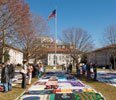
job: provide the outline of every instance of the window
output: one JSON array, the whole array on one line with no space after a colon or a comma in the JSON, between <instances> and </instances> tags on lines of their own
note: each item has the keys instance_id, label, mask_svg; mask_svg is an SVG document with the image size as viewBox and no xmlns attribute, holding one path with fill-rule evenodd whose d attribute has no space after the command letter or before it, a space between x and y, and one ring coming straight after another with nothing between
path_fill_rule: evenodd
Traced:
<instances>
[{"instance_id":1,"label":"window","mask_svg":"<svg viewBox=\"0 0 116 100\"><path fill-rule=\"evenodd\" d=\"M66 56L66 58L69 58L69 56Z\"/></svg>"},{"instance_id":2,"label":"window","mask_svg":"<svg viewBox=\"0 0 116 100\"><path fill-rule=\"evenodd\" d=\"M61 60L61 56L59 56L59 60Z\"/></svg>"},{"instance_id":3,"label":"window","mask_svg":"<svg viewBox=\"0 0 116 100\"><path fill-rule=\"evenodd\" d=\"M50 55L49 57L49 61L51 59Z\"/></svg>"},{"instance_id":4,"label":"window","mask_svg":"<svg viewBox=\"0 0 116 100\"><path fill-rule=\"evenodd\" d=\"M65 46L62 46L62 48L65 48Z\"/></svg>"}]
</instances>

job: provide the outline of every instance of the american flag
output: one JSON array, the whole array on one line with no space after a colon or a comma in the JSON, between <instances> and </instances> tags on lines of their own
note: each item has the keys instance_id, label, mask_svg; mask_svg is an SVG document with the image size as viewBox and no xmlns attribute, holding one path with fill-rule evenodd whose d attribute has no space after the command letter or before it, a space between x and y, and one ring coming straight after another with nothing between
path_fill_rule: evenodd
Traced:
<instances>
[{"instance_id":1,"label":"american flag","mask_svg":"<svg viewBox=\"0 0 116 100\"><path fill-rule=\"evenodd\" d=\"M51 20L49 19L56 17L56 8L49 16L47 20Z\"/></svg>"}]
</instances>

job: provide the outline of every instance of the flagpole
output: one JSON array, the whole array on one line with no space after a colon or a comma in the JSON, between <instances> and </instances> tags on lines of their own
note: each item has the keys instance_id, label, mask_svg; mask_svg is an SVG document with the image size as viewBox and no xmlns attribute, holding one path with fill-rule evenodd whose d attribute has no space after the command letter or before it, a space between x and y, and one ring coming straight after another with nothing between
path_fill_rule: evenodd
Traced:
<instances>
[{"instance_id":1,"label":"flagpole","mask_svg":"<svg viewBox=\"0 0 116 100\"><path fill-rule=\"evenodd\" d=\"M56 54L56 46L57 34L57 11L56 11L55 24L55 70L56 68L56 59L57 61L56 57L57 59Z\"/></svg>"}]
</instances>

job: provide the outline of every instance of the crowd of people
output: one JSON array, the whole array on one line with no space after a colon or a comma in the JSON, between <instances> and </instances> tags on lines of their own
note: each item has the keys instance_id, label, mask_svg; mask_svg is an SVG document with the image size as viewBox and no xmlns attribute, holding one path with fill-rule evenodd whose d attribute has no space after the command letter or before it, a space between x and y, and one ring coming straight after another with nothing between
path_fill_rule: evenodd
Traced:
<instances>
[{"instance_id":1,"label":"crowd of people","mask_svg":"<svg viewBox=\"0 0 116 100\"><path fill-rule=\"evenodd\" d=\"M65 72L67 71L69 74L69 72L72 73L73 66L71 62L70 64L66 64L68 65L64 64L62 66L62 71L66 71Z\"/></svg>"},{"instance_id":2,"label":"crowd of people","mask_svg":"<svg viewBox=\"0 0 116 100\"><path fill-rule=\"evenodd\" d=\"M45 71L45 66L41 63L33 65L34 64L30 64L26 61L23 61L23 65L20 71L20 73L22 76L22 82L21 86L24 90L26 87L26 80L28 77L28 85L32 83L31 82L32 78L37 77L37 78L41 77L41 76ZM12 63L11 65L9 60L7 60L6 63L2 63L1 66L2 70L1 71L1 83L3 83L4 88L4 92L7 92L12 90L12 80L15 76L15 68Z\"/></svg>"},{"instance_id":3,"label":"crowd of people","mask_svg":"<svg viewBox=\"0 0 116 100\"><path fill-rule=\"evenodd\" d=\"M41 63L33 65L34 64L30 64L26 61L24 61L23 64L22 71L21 69L22 79L22 88L24 88L25 90L26 86L26 78L28 75L28 84L31 84L32 77L33 78L35 77L40 78L43 73L45 72L45 68L44 64Z\"/></svg>"},{"instance_id":4,"label":"crowd of people","mask_svg":"<svg viewBox=\"0 0 116 100\"><path fill-rule=\"evenodd\" d=\"M77 63L76 66L76 70L77 76L82 76L80 75L85 76L87 76L88 79L93 78L95 81L97 77L97 65L96 64L86 63L85 64ZM72 73L73 68L73 64L71 63L67 64L63 64L62 67L62 71L64 71L68 73Z\"/></svg>"},{"instance_id":5,"label":"crowd of people","mask_svg":"<svg viewBox=\"0 0 116 100\"><path fill-rule=\"evenodd\" d=\"M28 77L28 84L32 84L31 83L32 78L36 77L38 78L42 77L40 76L45 72L46 68L45 68L44 64L41 63L37 64L30 64L26 61L23 61L23 65L20 71L20 73L22 76L22 82L21 86L24 90L26 87L26 80ZM15 68L12 63L11 65L9 60L8 59L6 63L2 63L1 68L2 66L1 77L1 83L3 83L4 88L4 92L7 92L12 90L12 79L14 78L15 74ZM97 65L95 64L88 63L84 64L78 63L76 65L76 70L77 76L85 76L89 79L92 78L95 80L96 80L97 76ZM64 64L62 66L62 71L64 71L68 73L72 73L73 68L73 64L71 63L67 64L68 65ZM92 76L93 74L93 77Z\"/></svg>"}]
</instances>

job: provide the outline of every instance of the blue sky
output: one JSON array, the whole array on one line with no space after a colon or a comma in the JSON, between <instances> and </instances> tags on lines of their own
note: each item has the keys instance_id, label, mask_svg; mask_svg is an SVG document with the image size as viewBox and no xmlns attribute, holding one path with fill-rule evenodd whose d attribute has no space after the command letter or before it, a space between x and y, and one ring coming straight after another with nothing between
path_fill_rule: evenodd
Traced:
<instances>
[{"instance_id":1,"label":"blue sky","mask_svg":"<svg viewBox=\"0 0 116 100\"><path fill-rule=\"evenodd\" d=\"M39 14L43 16L45 20L47 18L52 11L53 11L56 6L57 10L57 32L58 36L60 36L62 35L62 31L70 27L79 27L87 31L92 35L96 48L99 48L103 46L101 42L103 34L104 29L110 24L116 23L116 0L27 0L27 1L29 4L31 11L32 11L36 14ZM53 34L54 34L54 19L52 19L47 22L48 26L49 24L50 29L50 33Z\"/></svg>"}]
</instances>

